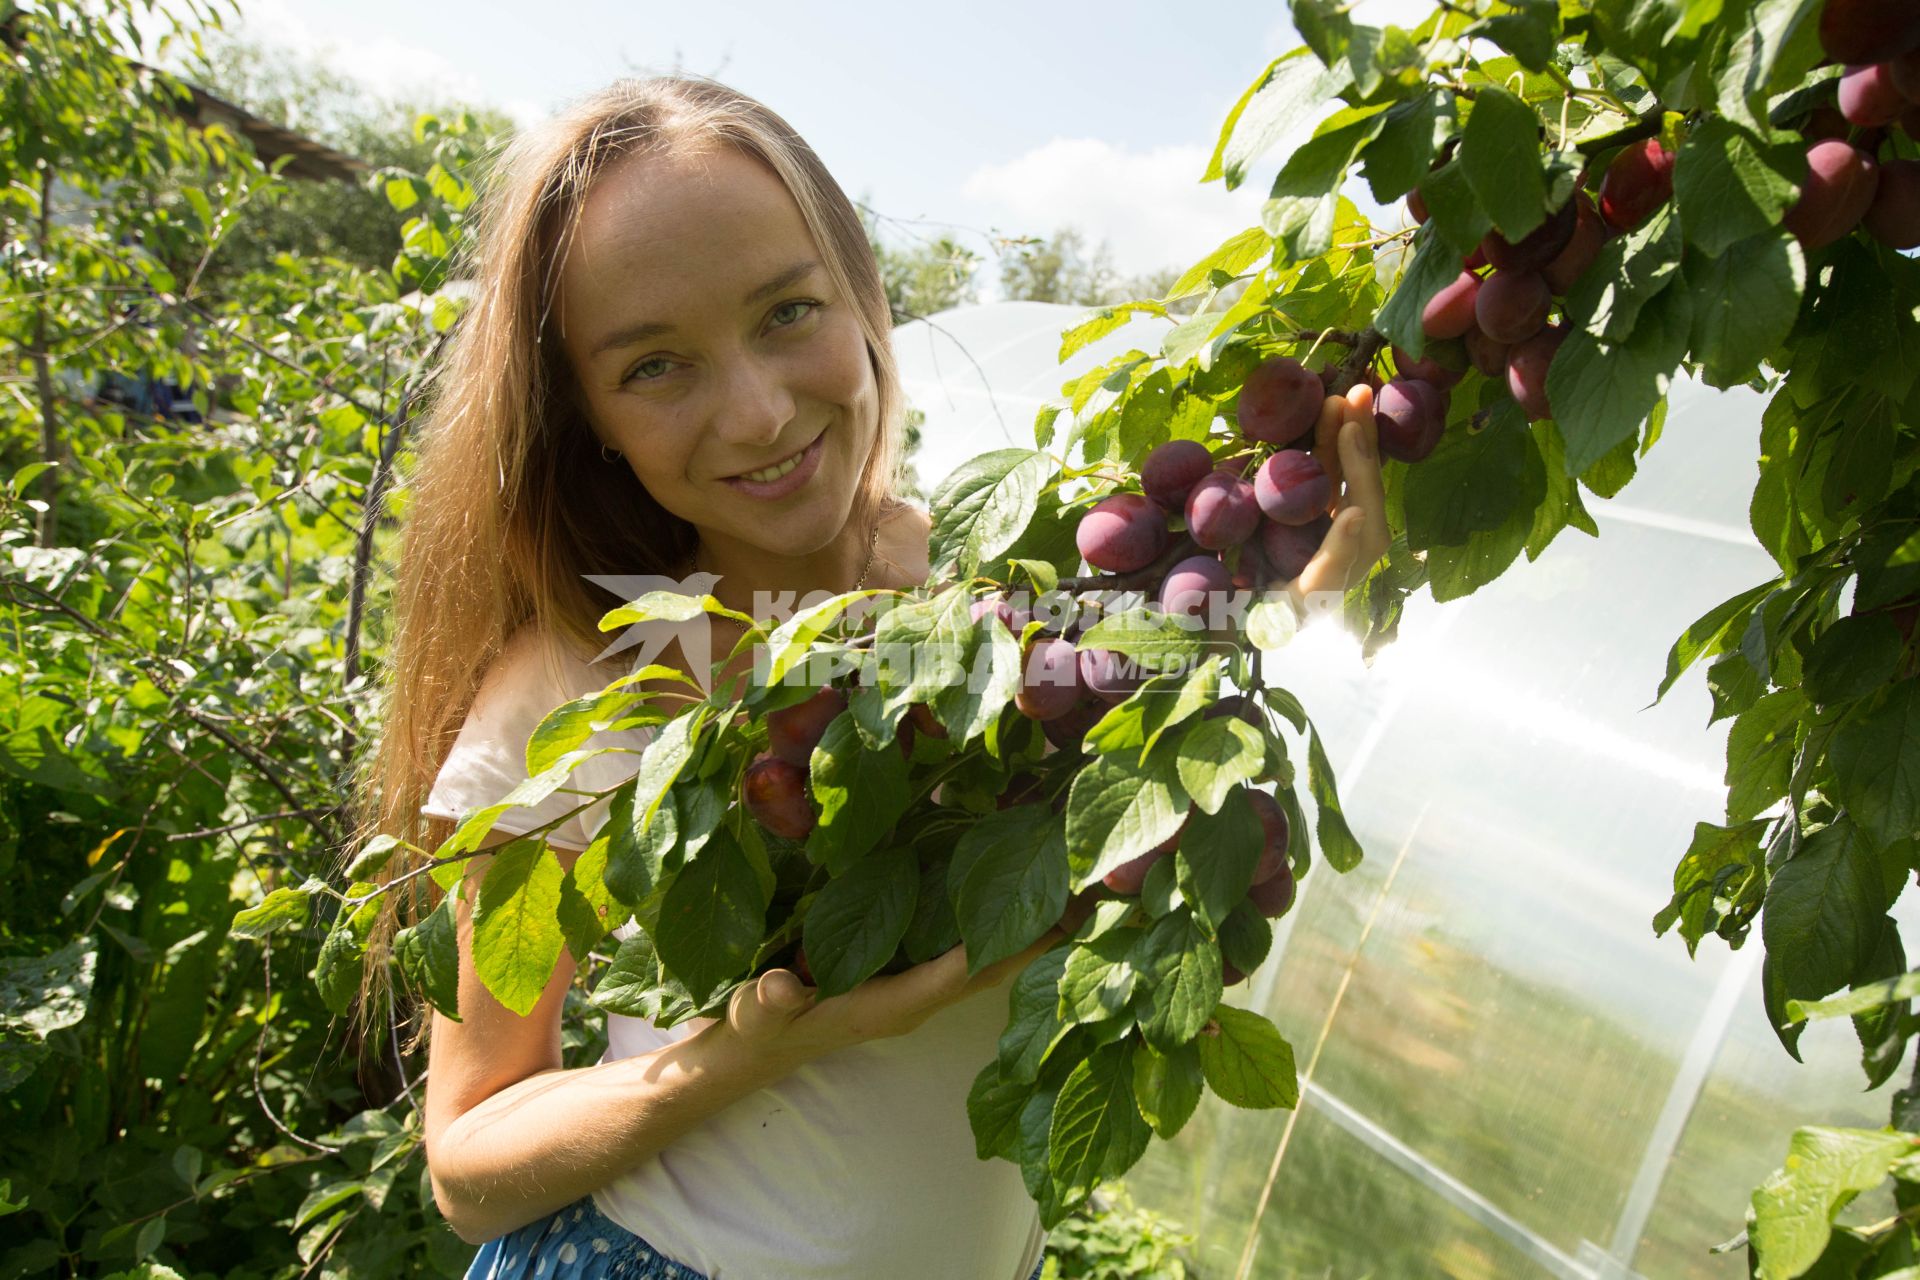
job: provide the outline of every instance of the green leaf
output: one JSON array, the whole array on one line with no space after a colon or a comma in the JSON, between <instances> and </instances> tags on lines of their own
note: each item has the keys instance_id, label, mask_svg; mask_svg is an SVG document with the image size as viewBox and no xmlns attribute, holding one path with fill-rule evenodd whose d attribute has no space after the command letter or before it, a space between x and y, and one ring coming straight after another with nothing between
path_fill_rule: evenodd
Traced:
<instances>
[{"instance_id":1,"label":"green leaf","mask_svg":"<svg viewBox=\"0 0 1920 1280\"><path fill-rule=\"evenodd\" d=\"M1348 78L1344 68L1330 69L1319 64L1305 50L1296 49L1274 60L1242 95L1229 112L1201 182L1223 177L1228 190L1236 189L1245 179L1248 166L1342 90Z\"/></svg>"},{"instance_id":2,"label":"green leaf","mask_svg":"<svg viewBox=\"0 0 1920 1280\"><path fill-rule=\"evenodd\" d=\"M1437 133L1452 122L1441 118L1437 93L1427 93L1411 101L1400 103L1390 110L1379 135L1360 152L1366 178L1375 201L1384 206L1412 191L1428 169L1436 148Z\"/></svg>"},{"instance_id":3,"label":"green leaf","mask_svg":"<svg viewBox=\"0 0 1920 1280\"><path fill-rule=\"evenodd\" d=\"M1446 431L1434 451L1417 466L1407 468L1402 493L1407 547L1416 551L1465 544L1474 532L1499 530L1524 510L1531 526L1531 514L1547 496L1547 475L1532 432L1518 414L1500 416L1478 432Z\"/></svg>"},{"instance_id":4,"label":"green leaf","mask_svg":"<svg viewBox=\"0 0 1920 1280\"><path fill-rule=\"evenodd\" d=\"M1717 903L1750 897L1756 907L1765 882L1761 842L1768 824L1767 820L1752 820L1730 828L1704 822L1696 823L1689 848L1675 868L1671 901L1654 916L1652 923L1656 936L1661 936L1678 921L1691 958L1696 952L1699 941L1720 924L1721 914Z\"/></svg>"},{"instance_id":5,"label":"green leaf","mask_svg":"<svg viewBox=\"0 0 1920 1280\"><path fill-rule=\"evenodd\" d=\"M1174 855L1181 893L1212 931L1246 896L1264 847L1264 830L1244 791L1236 790L1234 797L1211 815L1203 810L1190 815Z\"/></svg>"},{"instance_id":6,"label":"green leaf","mask_svg":"<svg viewBox=\"0 0 1920 1280\"><path fill-rule=\"evenodd\" d=\"M1427 305L1440 290L1457 279L1463 271L1459 253L1437 234L1431 223L1414 234L1412 261L1389 299L1376 318L1375 327L1393 343L1417 358L1424 352L1425 337L1422 316Z\"/></svg>"},{"instance_id":7,"label":"green leaf","mask_svg":"<svg viewBox=\"0 0 1920 1280\"><path fill-rule=\"evenodd\" d=\"M1727 816L1734 823L1750 819L1786 795L1799 722L1811 709L1799 689L1781 689L1764 696L1737 718L1730 730L1726 754Z\"/></svg>"},{"instance_id":8,"label":"green leaf","mask_svg":"<svg viewBox=\"0 0 1920 1280\"><path fill-rule=\"evenodd\" d=\"M1841 617L1823 631L1807 656L1803 670L1803 686L1807 695L1817 704L1825 706L1864 697L1893 680L1904 648L1898 626L1884 614L1864 614Z\"/></svg>"},{"instance_id":9,"label":"green leaf","mask_svg":"<svg viewBox=\"0 0 1920 1280\"><path fill-rule=\"evenodd\" d=\"M1719 96L1719 108L1726 117L1757 132L1768 129L1767 108L1770 95L1794 86L1822 57L1815 25L1822 0L1755 0L1737 20L1718 23L1706 65Z\"/></svg>"},{"instance_id":10,"label":"green leaf","mask_svg":"<svg viewBox=\"0 0 1920 1280\"><path fill-rule=\"evenodd\" d=\"M1202 1032L1198 1041L1201 1066L1206 1082L1219 1097L1234 1106L1251 1109L1292 1108L1298 1105L1298 1085L1292 1050L1274 1025L1259 1014L1222 1003L1215 1009L1212 1022Z\"/></svg>"},{"instance_id":11,"label":"green leaf","mask_svg":"<svg viewBox=\"0 0 1920 1280\"><path fill-rule=\"evenodd\" d=\"M557 915L564 872L554 854L537 839L516 839L494 850L480 882L478 897L472 916L472 947L475 969L485 986L503 1006L523 1017L533 1010L552 976L564 941Z\"/></svg>"},{"instance_id":12,"label":"green leaf","mask_svg":"<svg viewBox=\"0 0 1920 1280\"><path fill-rule=\"evenodd\" d=\"M907 783L908 764L893 744L871 749L861 739L850 712L842 712L834 719L812 753L810 771L812 792L820 807L819 823L807 839L808 855L835 875L841 874L884 840L912 799Z\"/></svg>"},{"instance_id":13,"label":"green leaf","mask_svg":"<svg viewBox=\"0 0 1920 1280\"><path fill-rule=\"evenodd\" d=\"M1622 440L1636 437L1640 427L1667 393L1672 375L1687 347L1691 322L1690 295L1684 290L1666 289L1644 304L1631 336L1623 344L1608 344L1582 328L1569 333L1548 370L1548 396L1566 444L1566 463L1569 474L1580 474Z\"/></svg>"},{"instance_id":14,"label":"green leaf","mask_svg":"<svg viewBox=\"0 0 1920 1280\"><path fill-rule=\"evenodd\" d=\"M969 975L1025 949L1062 918L1069 897L1064 818L1044 805L1017 805L985 816L962 836L956 851L956 865L964 864L965 874L955 893L955 913L967 951Z\"/></svg>"},{"instance_id":15,"label":"green leaf","mask_svg":"<svg viewBox=\"0 0 1920 1280\"><path fill-rule=\"evenodd\" d=\"M274 889L260 903L239 912L233 917L229 930L231 936L255 939L263 938L285 929L305 927L310 905L310 892L304 887L283 887Z\"/></svg>"},{"instance_id":16,"label":"green leaf","mask_svg":"<svg viewBox=\"0 0 1920 1280\"><path fill-rule=\"evenodd\" d=\"M804 923L803 942L821 999L843 994L880 970L895 953L913 915L921 877L910 845L876 851L859 860L844 874L830 880L815 894Z\"/></svg>"},{"instance_id":17,"label":"green leaf","mask_svg":"<svg viewBox=\"0 0 1920 1280\"><path fill-rule=\"evenodd\" d=\"M605 832L608 842L607 862L602 872L603 883L614 899L627 907L644 926L651 928L657 921L658 895L683 859L675 854L679 838L676 802L671 793L662 796L647 823L638 822L634 809L635 787L627 784L615 791L610 804Z\"/></svg>"},{"instance_id":18,"label":"green leaf","mask_svg":"<svg viewBox=\"0 0 1920 1280\"><path fill-rule=\"evenodd\" d=\"M1334 775L1315 727L1309 733L1309 786L1317 807L1316 831L1322 850L1330 865L1343 874L1358 866L1363 856L1363 851L1345 820L1337 792Z\"/></svg>"},{"instance_id":19,"label":"green leaf","mask_svg":"<svg viewBox=\"0 0 1920 1280\"><path fill-rule=\"evenodd\" d=\"M1191 803L1169 754L1161 753L1142 765L1123 755L1097 755L1076 775L1070 787L1066 816L1067 851L1075 892L1097 882L1116 867L1144 853L1176 833Z\"/></svg>"},{"instance_id":20,"label":"green leaf","mask_svg":"<svg viewBox=\"0 0 1920 1280\"><path fill-rule=\"evenodd\" d=\"M1058 1014L1060 984L1071 946L1063 942L1041 955L1015 978L1010 996L1008 1022L998 1041L998 1060L1007 1079L1030 1084L1036 1081L1042 1061L1073 1025L1062 1020Z\"/></svg>"},{"instance_id":21,"label":"green leaf","mask_svg":"<svg viewBox=\"0 0 1920 1280\"><path fill-rule=\"evenodd\" d=\"M1678 219L1664 206L1641 226L1606 242L1594 263L1569 292L1564 310L1573 328L1610 343L1623 343L1634 331L1644 306L1680 278L1683 247Z\"/></svg>"},{"instance_id":22,"label":"green leaf","mask_svg":"<svg viewBox=\"0 0 1920 1280\"><path fill-rule=\"evenodd\" d=\"M1677 151L1674 174L1675 201L1689 242L1711 257L1719 257L1741 240L1778 232L1781 217L1796 199L1795 184L1769 164L1753 134L1726 120L1707 117L1691 130Z\"/></svg>"},{"instance_id":23,"label":"green leaf","mask_svg":"<svg viewBox=\"0 0 1920 1280\"><path fill-rule=\"evenodd\" d=\"M1076 1204L1104 1179L1122 1176L1143 1154L1152 1133L1133 1098L1132 1044L1125 1041L1100 1047L1070 1072L1054 1104L1049 1131L1049 1168L1062 1203Z\"/></svg>"},{"instance_id":24,"label":"green leaf","mask_svg":"<svg viewBox=\"0 0 1920 1280\"><path fill-rule=\"evenodd\" d=\"M1218 813L1229 795L1264 772L1267 754L1265 738L1259 731L1236 716L1218 716L1193 723L1182 735L1175 754L1176 771L1182 784L1204 815ZM1194 830L1191 820L1187 830Z\"/></svg>"},{"instance_id":25,"label":"green leaf","mask_svg":"<svg viewBox=\"0 0 1920 1280\"><path fill-rule=\"evenodd\" d=\"M1528 104L1497 86L1482 86L1476 96L1462 136L1457 158L1480 206L1485 209L1496 229L1510 241L1517 241L1541 225L1546 216L1547 183L1540 159L1540 119Z\"/></svg>"},{"instance_id":26,"label":"green leaf","mask_svg":"<svg viewBox=\"0 0 1920 1280\"><path fill-rule=\"evenodd\" d=\"M1250 901L1243 901L1229 913L1218 929L1218 940L1223 960L1247 975L1253 974L1264 962L1271 949L1273 925Z\"/></svg>"},{"instance_id":27,"label":"green leaf","mask_svg":"<svg viewBox=\"0 0 1920 1280\"><path fill-rule=\"evenodd\" d=\"M608 1012L644 1019L664 1028L677 1024L694 1013L694 1004L683 987L669 979L663 971L651 936L641 931L622 941L607 971L589 998L591 1004Z\"/></svg>"},{"instance_id":28,"label":"green leaf","mask_svg":"<svg viewBox=\"0 0 1920 1280\"><path fill-rule=\"evenodd\" d=\"M967 1097L967 1112L971 1129L975 1137L977 1157L982 1161L995 1158L1018 1159L1020 1117L1034 1091L1033 1083L1012 1080L1002 1075L999 1062L989 1062L978 1073Z\"/></svg>"},{"instance_id":29,"label":"green leaf","mask_svg":"<svg viewBox=\"0 0 1920 1280\"><path fill-rule=\"evenodd\" d=\"M1851 817L1875 844L1885 846L1912 834L1920 823L1920 679L1908 679L1895 684L1873 710L1843 723L1835 733L1829 753L1835 777L1834 792Z\"/></svg>"},{"instance_id":30,"label":"green leaf","mask_svg":"<svg viewBox=\"0 0 1920 1280\"><path fill-rule=\"evenodd\" d=\"M601 834L575 858L561 884L561 897L558 914L566 944L577 965L586 966L593 949L619 921L612 918L613 900L604 879L611 841L607 835Z\"/></svg>"},{"instance_id":31,"label":"green leaf","mask_svg":"<svg viewBox=\"0 0 1920 1280\"><path fill-rule=\"evenodd\" d=\"M1178 909L1156 920L1138 939L1129 960L1144 989L1140 1019L1141 1032L1147 1043L1164 1052L1174 1052L1198 1035L1222 999L1222 966L1219 944L1193 912Z\"/></svg>"},{"instance_id":32,"label":"green leaf","mask_svg":"<svg viewBox=\"0 0 1920 1280\"><path fill-rule=\"evenodd\" d=\"M1217 702L1219 676L1224 660L1214 655L1190 671L1173 671L1153 676L1124 701L1109 709L1086 733L1084 740L1089 749L1101 754L1131 751L1137 760L1144 759L1168 729Z\"/></svg>"},{"instance_id":33,"label":"green leaf","mask_svg":"<svg viewBox=\"0 0 1920 1280\"><path fill-rule=\"evenodd\" d=\"M1140 931L1131 929L1118 929L1072 945L1069 951L1059 984L1059 1012L1063 1022L1078 1023L1101 1021L1124 1014L1133 1002L1138 976L1130 961Z\"/></svg>"},{"instance_id":34,"label":"green leaf","mask_svg":"<svg viewBox=\"0 0 1920 1280\"><path fill-rule=\"evenodd\" d=\"M1480 205L1457 158L1427 173L1419 182L1419 189L1428 206L1429 218L1426 228L1431 228L1433 238L1452 250L1452 257L1445 259L1457 275L1463 260L1476 250L1492 225L1485 211ZM1415 236L1414 247L1419 248L1424 228ZM1416 317L1427 299L1422 298L1415 310Z\"/></svg>"},{"instance_id":35,"label":"green leaf","mask_svg":"<svg viewBox=\"0 0 1920 1280\"><path fill-rule=\"evenodd\" d=\"M439 1013L456 1022L462 1021L458 1009L459 971L455 917L456 895L448 893L434 910L417 923L396 933L393 942L393 951L403 974L412 987L423 995Z\"/></svg>"},{"instance_id":36,"label":"green leaf","mask_svg":"<svg viewBox=\"0 0 1920 1280\"><path fill-rule=\"evenodd\" d=\"M1847 1017L1908 1000L1920 995L1920 970L1912 970L1895 977L1856 986L1846 994L1828 999L1811 1001L1789 1000L1786 1006L1788 1022L1815 1021L1839 1017Z\"/></svg>"},{"instance_id":37,"label":"green leaf","mask_svg":"<svg viewBox=\"0 0 1920 1280\"><path fill-rule=\"evenodd\" d=\"M995 450L963 463L943 481L930 499L934 525L929 540L929 558L935 575L969 578L1012 546L1034 515L1040 486L1050 477L1054 464L1047 454L1018 448Z\"/></svg>"},{"instance_id":38,"label":"green leaf","mask_svg":"<svg viewBox=\"0 0 1920 1280\"><path fill-rule=\"evenodd\" d=\"M1076 642L1077 649L1104 649L1134 657L1156 670L1172 667L1184 667L1205 652L1207 640L1203 629L1182 624L1190 620L1143 607L1129 609L1104 617L1083 633Z\"/></svg>"},{"instance_id":39,"label":"green leaf","mask_svg":"<svg viewBox=\"0 0 1920 1280\"><path fill-rule=\"evenodd\" d=\"M1705 381L1725 389L1755 376L1762 361L1776 353L1787 339L1800 306L1805 280L1805 257L1797 241L1776 229L1733 245L1722 257L1705 259L1690 254L1685 263L1686 284L1694 299L1691 344L1693 358L1703 363Z\"/></svg>"},{"instance_id":40,"label":"green leaf","mask_svg":"<svg viewBox=\"0 0 1920 1280\"><path fill-rule=\"evenodd\" d=\"M816 640L856 603L880 594L880 588L841 593L803 609L776 627L766 640L764 655L756 655L756 679L765 686L777 685L809 657Z\"/></svg>"},{"instance_id":41,"label":"green leaf","mask_svg":"<svg viewBox=\"0 0 1920 1280\"><path fill-rule=\"evenodd\" d=\"M1859 1193L1875 1188L1887 1178L1891 1164L1914 1151L1913 1135L1887 1131L1808 1126L1794 1132L1785 1165L1770 1176L1752 1195L1748 1234L1752 1246L1765 1261L1757 1274L1764 1280L1783 1280L1805 1273L1827 1248L1836 1214Z\"/></svg>"},{"instance_id":42,"label":"green leaf","mask_svg":"<svg viewBox=\"0 0 1920 1280\"><path fill-rule=\"evenodd\" d=\"M1133 1081L1135 1102L1156 1135L1166 1141L1175 1137L1195 1111L1202 1094L1204 1083L1198 1047L1191 1042L1174 1047L1164 1055L1146 1043L1138 1046L1133 1059Z\"/></svg>"},{"instance_id":43,"label":"green leaf","mask_svg":"<svg viewBox=\"0 0 1920 1280\"><path fill-rule=\"evenodd\" d=\"M969 742L995 725L1021 685L1021 652L1019 643L991 612L976 621L959 613L962 665L967 678L940 691L932 701L933 712L955 742Z\"/></svg>"},{"instance_id":44,"label":"green leaf","mask_svg":"<svg viewBox=\"0 0 1920 1280\"><path fill-rule=\"evenodd\" d=\"M764 932L770 891L728 826L723 825L712 834L702 852L679 871L663 898L654 940L661 961L686 987L696 1005L703 1005L721 985L742 973L750 963Z\"/></svg>"},{"instance_id":45,"label":"green leaf","mask_svg":"<svg viewBox=\"0 0 1920 1280\"><path fill-rule=\"evenodd\" d=\"M1743 633L1754 608L1778 585L1770 580L1726 600L1692 623L1670 649L1666 664L1666 671L1656 694L1655 703L1661 699L1679 677L1699 658L1724 652Z\"/></svg>"},{"instance_id":46,"label":"green leaf","mask_svg":"<svg viewBox=\"0 0 1920 1280\"><path fill-rule=\"evenodd\" d=\"M1066 1217L1068 1207L1060 1202L1050 1170L1049 1148L1052 1114L1059 1089L1050 1087L1033 1094L1020 1116L1019 1155L1023 1180L1029 1195L1038 1207L1043 1228L1050 1229Z\"/></svg>"},{"instance_id":47,"label":"green leaf","mask_svg":"<svg viewBox=\"0 0 1920 1280\"><path fill-rule=\"evenodd\" d=\"M1800 1026L1786 1023L1786 1001L1820 999L1852 983L1855 974L1870 962L1888 900L1879 861L1850 818L1845 815L1803 839L1797 854L1772 874L1760 920L1766 952L1763 964L1763 991L1771 1024L1784 1045L1796 1059Z\"/></svg>"},{"instance_id":48,"label":"green leaf","mask_svg":"<svg viewBox=\"0 0 1920 1280\"><path fill-rule=\"evenodd\" d=\"M372 880L387 864L400 843L396 836L381 834L369 839L350 864L346 873L349 880Z\"/></svg>"}]
</instances>

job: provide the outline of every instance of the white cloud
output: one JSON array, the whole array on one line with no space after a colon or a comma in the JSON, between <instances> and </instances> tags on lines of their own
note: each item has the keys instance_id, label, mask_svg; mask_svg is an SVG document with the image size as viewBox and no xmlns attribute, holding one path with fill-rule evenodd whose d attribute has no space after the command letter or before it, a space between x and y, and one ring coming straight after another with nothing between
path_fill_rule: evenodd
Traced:
<instances>
[{"instance_id":1,"label":"white cloud","mask_svg":"<svg viewBox=\"0 0 1920 1280\"><path fill-rule=\"evenodd\" d=\"M965 179L963 194L988 206L988 216L1005 230L1048 236L1067 224L1080 228L1091 251L1107 240L1117 270L1126 275L1196 262L1234 233L1258 224L1265 189L1253 183L1229 193L1221 182L1199 183L1211 151L1198 145L1132 151L1097 138L1057 139L1004 163L978 169Z\"/></svg>"}]
</instances>

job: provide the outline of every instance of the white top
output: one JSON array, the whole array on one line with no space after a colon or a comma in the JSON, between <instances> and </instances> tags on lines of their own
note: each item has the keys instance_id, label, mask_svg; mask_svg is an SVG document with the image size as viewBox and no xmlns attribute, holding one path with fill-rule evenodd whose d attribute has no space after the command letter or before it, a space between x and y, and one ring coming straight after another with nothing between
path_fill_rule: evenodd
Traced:
<instances>
[{"instance_id":1,"label":"white top","mask_svg":"<svg viewBox=\"0 0 1920 1280\"><path fill-rule=\"evenodd\" d=\"M978 1160L964 1102L978 1070L993 1058L1007 1020L1012 983L942 1009L906 1036L867 1041L817 1060L730 1106L594 1194L599 1210L663 1254L716 1280L846 1280L850 1277L912 1276L919 1280L1027 1280L1040 1260L1047 1238L1016 1164ZM533 630L519 632L491 666L422 813L452 820L499 798L525 777L524 744L543 715L566 700L593 692L630 669L616 658L595 666L570 653L557 654L551 671ZM712 1020L695 1018L664 1031L646 1019L609 1013L607 1062L643 1054L688 1036ZM639 757L616 752L585 761L573 775L581 788L609 788L631 776ZM578 803L579 797L556 793L538 806L509 809L495 825L501 831L522 834ZM607 819L604 802L555 829L549 843L584 849ZM649 730L597 733L587 745L644 745ZM638 930L631 919L614 933L622 939Z\"/></svg>"}]
</instances>

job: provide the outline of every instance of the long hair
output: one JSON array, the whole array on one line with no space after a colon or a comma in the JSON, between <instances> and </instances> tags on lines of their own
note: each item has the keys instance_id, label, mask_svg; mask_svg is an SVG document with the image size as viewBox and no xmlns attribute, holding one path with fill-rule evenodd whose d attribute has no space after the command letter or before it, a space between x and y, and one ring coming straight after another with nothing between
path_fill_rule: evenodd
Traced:
<instances>
[{"instance_id":1,"label":"long hair","mask_svg":"<svg viewBox=\"0 0 1920 1280\"><path fill-rule=\"evenodd\" d=\"M782 118L755 99L705 77L669 76L616 82L513 140L493 167L456 274L472 279L475 292L439 367L409 478L394 584L381 730L356 765L357 829L347 853L381 832L432 850L453 828L419 813L492 660L521 625L532 622L589 658L607 642L596 621L618 601L589 584L584 574L678 575L698 543L695 527L657 503L624 463L605 461L550 322L561 263L589 190L611 162L632 154L681 155L727 145L771 168L794 198L831 278L862 326L877 387L879 430L856 493L852 516L864 529L892 503L906 408L891 344L891 314L878 264L854 206L811 148ZM388 960L392 935L437 905L439 892L423 875L408 883L426 892L385 894L371 936L351 1032L362 1045L382 1043L395 1018ZM425 860L402 849L388 874L415 869ZM418 1009L406 1052L417 1047L430 1020Z\"/></svg>"}]
</instances>

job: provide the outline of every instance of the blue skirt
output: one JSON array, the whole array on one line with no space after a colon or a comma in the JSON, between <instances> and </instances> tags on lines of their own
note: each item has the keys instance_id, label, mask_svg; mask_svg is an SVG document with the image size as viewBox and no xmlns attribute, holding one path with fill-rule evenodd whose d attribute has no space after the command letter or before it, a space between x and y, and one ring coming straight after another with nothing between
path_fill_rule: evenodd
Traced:
<instances>
[{"instance_id":1,"label":"blue skirt","mask_svg":"<svg viewBox=\"0 0 1920 1280\"><path fill-rule=\"evenodd\" d=\"M590 1194L552 1214L483 1244L465 1274L465 1280L706 1280L704 1274L660 1254L642 1238L604 1216ZM1029 1279L1038 1280L1044 1268L1044 1258Z\"/></svg>"}]
</instances>

